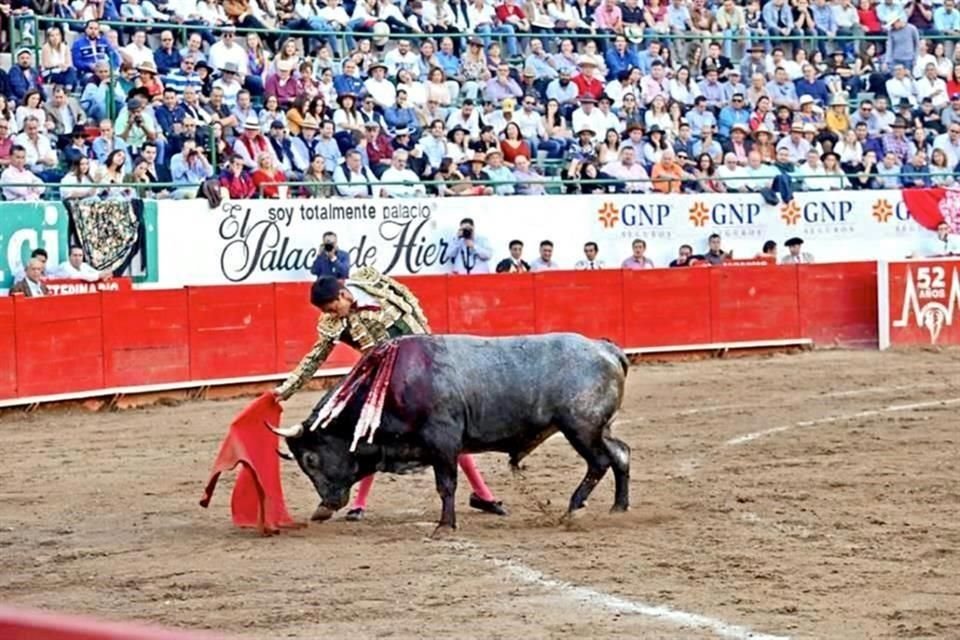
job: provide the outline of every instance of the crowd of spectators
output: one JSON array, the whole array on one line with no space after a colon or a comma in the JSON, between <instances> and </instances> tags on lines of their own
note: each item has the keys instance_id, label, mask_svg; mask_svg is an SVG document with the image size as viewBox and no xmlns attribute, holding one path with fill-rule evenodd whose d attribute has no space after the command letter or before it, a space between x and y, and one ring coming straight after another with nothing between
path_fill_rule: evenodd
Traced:
<instances>
[{"instance_id":1,"label":"crowd of spectators","mask_svg":"<svg viewBox=\"0 0 960 640\"><path fill-rule=\"evenodd\" d=\"M20 0L9 5L20 33L4 35L15 47L12 68L0 75L0 185L6 200L173 198L197 197L199 184L214 178L230 197L480 195L543 194L562 177L564 191L759 191L769 200L788 199L794 190L894 188L954 184L960 153L960 16L954 0L811 0L572 0L255 0ZM34 20L31 13L77 22Z\"/></svg>"}]
</instances>

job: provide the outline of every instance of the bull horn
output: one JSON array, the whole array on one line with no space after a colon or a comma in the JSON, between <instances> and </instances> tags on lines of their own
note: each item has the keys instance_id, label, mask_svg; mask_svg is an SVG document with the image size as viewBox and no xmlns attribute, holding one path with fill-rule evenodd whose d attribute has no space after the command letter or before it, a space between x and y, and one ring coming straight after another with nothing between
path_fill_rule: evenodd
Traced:
<instances>
[{"instance_id":1,"label":"bull horn","mask_svg":"<svg viewBox=\"0 0 960 640\"><path fill-rule=\"evenodd\" d=\"M277 435L286 438L297 438L303 435L304 429L302 423L299 423L285 427L274 427L268 423L264 422L268 429Z\"/></svg>"}]
</instances>

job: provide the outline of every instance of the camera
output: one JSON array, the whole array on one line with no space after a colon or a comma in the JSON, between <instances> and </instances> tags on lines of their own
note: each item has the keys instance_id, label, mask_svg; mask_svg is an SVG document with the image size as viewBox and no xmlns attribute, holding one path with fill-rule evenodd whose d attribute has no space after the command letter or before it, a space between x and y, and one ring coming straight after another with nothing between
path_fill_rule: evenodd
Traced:
<instances>
[{"instance_id":1,"label":"camera","mask_svg":"<svg viewBox=\"0 0 960 640\"><path fill-rule=\"evenodd\" d=\"M461 230L461 237L466 240L473 239L473 228L466 227Z\"/></svg>"},{"instance_id":2,"label":"camera","mask_svg":"<svg viewBox=\"0 0 960 640\"><path fill-rule=\"evenodd\" d=\"M324 242L323 248L325 252L329 253L333 251L334 249L334 244L329 242L325 243Z\"/></svg>"}]
</instances>

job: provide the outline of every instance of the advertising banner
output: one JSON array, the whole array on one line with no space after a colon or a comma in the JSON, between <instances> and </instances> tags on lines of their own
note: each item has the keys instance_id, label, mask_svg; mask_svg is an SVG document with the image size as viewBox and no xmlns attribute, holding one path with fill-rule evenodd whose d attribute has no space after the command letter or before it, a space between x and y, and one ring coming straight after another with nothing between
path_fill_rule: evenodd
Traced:
<instances>
[{"instance_id":1,"label":"advertising banner","mask_svg":"<svg viewBox=\"0 0 960 640\"><path fill-rule=\"evenodd\" d=\"M6 290L13 284L14 276L25 267L32 251L39 248L45 249L49 256L48 263L56 266L66 259L68 220L65 210L59 203L47 202L11 202L0 204L0 290Z\"/></svg>"},{"instance_id":2,"label":"advertising banner","mask_svg":"<svg viewBox=\"0 0 960 640\"><path fill-rule=\"evenodd\" d=\"M133 290L130 278L110 278L112 279L92 282L72 279L48 279L44 283L51 295L76 295L101 292L125 292Z\"/></svg>"},{"instance_id":3,"label":"advertising banner","mask_svg":"<svg viewBox=\"0 0 960 640\"><path fill-rule=\"evenodd\" d=\"M338 234L340 248L349 252L352 267L370 265L393 275L445 273L454 257L451 249L461 218L473 218L478 241L488 244L492 253L489 269L508 256L508 245L514 238L525 243L523 258L529 262L536 258L541 240L554 242L553 260L562 268L571 269L583 258L583 245L591 240L599 245L598 259L607 268L618 268L631 253L631 241L642 238L647 244L646 256L658 267L666 267L684 243L692 247L695 255L706 252L709 235L720 234L723 250L733 250L733 258L751 260L757 257L766 239L777 242L780 257L787 253L783 243L794 235L804 240L803 250L819 262L901 259L913 254L932 232L912 219L900 191L799 192L789 204L769 205L757 194L626 194L462 197L403 199L254 200L224 202L212 211L204 201L158 201L159 285L166 286L197 284L259 283L308 279L324 232L332 231Z\"/></svg>"},{"instance_id":4,"label":"advertising banner","mask_svg":"<svg viewBox=\"0 0 960 640\"><path fill-rule=\"evenodd\" d=\"M960 345L960 259L939 259L917 261L880 263L878 267L879 345L881 349L897 346L925 346Z\"/></svg>"}]
</instances>

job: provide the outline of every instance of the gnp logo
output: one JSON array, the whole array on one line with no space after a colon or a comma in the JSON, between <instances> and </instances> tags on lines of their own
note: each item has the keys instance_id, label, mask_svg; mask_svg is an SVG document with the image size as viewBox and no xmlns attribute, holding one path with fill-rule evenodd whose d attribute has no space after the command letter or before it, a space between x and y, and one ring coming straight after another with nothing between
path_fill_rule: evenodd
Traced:
<instances>
[{"instance_id":1,"label":"gnp logo","mask_svg":"<svg viewBox=\"0 0 960 640\"><path fill-rule=\"evenodd\" d=\"M853 208L853 204L848 201L812 201L801 206L793 199L792 201L780 205L780 217L786 225L793 226L802 221L809 224L828 223L845 223Z\"/></svg>"},{"instance_id":2,"label":"gnp logo","mask_svg":"<svg viewBox=\"0 0 960 640\"><path fill-rule=\"evenodd\" d=\"M701 201L697 201L689 209L688 220L697 228L703 227L710 223L715 226L752 225L760 214L760 205L756 203L717 203L711 207Z\"/></svg>"},{"instance_id":3,"label":"gnp logo","mask_svg":"<svg viewBox=\"0 0 960 640\"><path fill-rule=\"evenodd\" d=\"M662 203L651 203L647 204L635 203L628 203L618 209L613 202L605 202L597 212L598 219L605 229L611 229L619 223L624 227L663 227L671 213L670 205Z\"/></svg>"},{"instance_id":4,"label":"gnp logo","mask_svg":"<svg viewBox=\"0 0 960 640\"><path fill-rule=\"evenodd\" d=\"M911 312L914 326L924 328L929 332L931 345L935 345L943 327L953 325L954 314L960 303L960 276L956 267L953 268L948 288L946 280L946 269L941 266L921 267L916 269L917 274L914 280L913 269L907 269L904 299L900 319L893 321L892 327L903 328L911 326ZM922 306L920 301L926 301Z\"/></svg>"}]
</instances>

